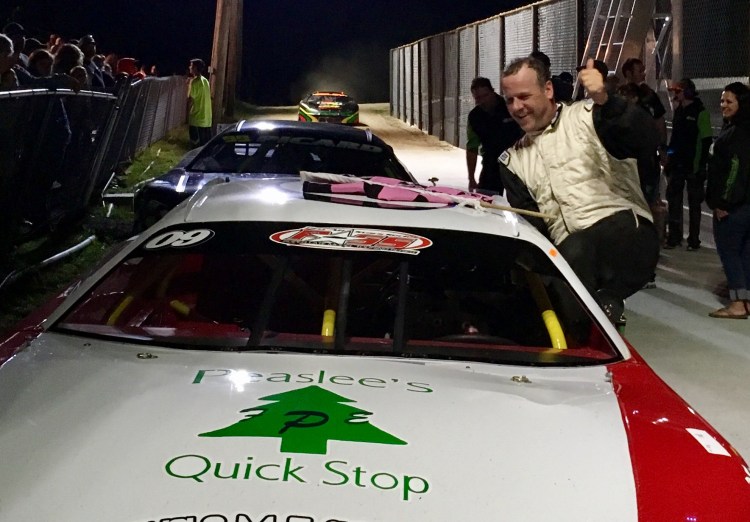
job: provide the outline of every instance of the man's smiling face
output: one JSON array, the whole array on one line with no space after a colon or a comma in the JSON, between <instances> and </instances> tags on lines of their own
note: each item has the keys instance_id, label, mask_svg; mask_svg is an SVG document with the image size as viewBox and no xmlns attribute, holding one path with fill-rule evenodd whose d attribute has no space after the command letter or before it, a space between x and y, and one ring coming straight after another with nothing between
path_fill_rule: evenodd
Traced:
<instances>
[{"instance_id":1,"label":"man's smiling face","mask_svg":"<svg viewBox=\"0 0 750 522\"><path fill-rule=\"evenodd\" d=\"M523 66L517 73L502 77L503 92L510 114L525 132L533 132L543 130L552 120L556 111L552 83L548 81L541 85L536 72L530 68Z\"/></svg>"}]
</instances>

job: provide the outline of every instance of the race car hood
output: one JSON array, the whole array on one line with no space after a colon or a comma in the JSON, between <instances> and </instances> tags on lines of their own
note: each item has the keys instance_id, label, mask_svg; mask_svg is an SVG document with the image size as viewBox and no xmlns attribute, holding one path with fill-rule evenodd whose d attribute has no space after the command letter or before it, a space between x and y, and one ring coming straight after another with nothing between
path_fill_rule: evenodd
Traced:
<instances>
[{"instance_id":1,"label":"race car hood","mask_svg":"<svg viewBox=\"0 0 750 522\"><path fill-rule=\"evenodd\" d=\"M605 367L540 369L459 362L438 362L288 353L191 351L122 344L46 332L0 368L0 446L4 471L0 476L0 521L38 520L123 522L169 520L286 520L362 522L489 520L637 521L634 479L622 417Z\"/></svg>"},{"instance_id":2,"label":"race car hood","mask_svg":"<svg viewBox=\"0 0 750 522\"><path fill-rule=\"evenodd\" d=\"M296 179L300 176L296 173L220 173L187 171L182 168L176 168L152 180L141 188L136 194L136 200L141 200L146 197L159 197L154 194L161 194L161 199L168 201L172 206L187 198L199 190L208 183L215 180L235 181L251 179L275 179L292 177Z\"/></svg>"}]
</instances>

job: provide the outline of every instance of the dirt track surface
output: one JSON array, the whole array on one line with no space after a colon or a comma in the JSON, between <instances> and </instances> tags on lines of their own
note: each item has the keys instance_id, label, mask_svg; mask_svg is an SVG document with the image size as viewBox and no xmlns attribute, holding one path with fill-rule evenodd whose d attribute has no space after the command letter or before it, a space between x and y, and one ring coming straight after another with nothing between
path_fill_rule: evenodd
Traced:
<instances>
[{"instance_id":1,"label":"dirt track surface","mask_svg":"<svg viewBox=\"0 0 750 522\"><path fill-rule=\"evenodd\" d=\"M433 177L438 178L440 184L462 188L466 188L467 180L464 151L425 133L419 129L389 115L389 103L360 104L360 128L367 128L394 148L397 156L408 168L420 183L427 184L429 179ZM297 120L297 106L292 107L259 107L253 119L268 119Z\"/></svg>"}]
</instances>

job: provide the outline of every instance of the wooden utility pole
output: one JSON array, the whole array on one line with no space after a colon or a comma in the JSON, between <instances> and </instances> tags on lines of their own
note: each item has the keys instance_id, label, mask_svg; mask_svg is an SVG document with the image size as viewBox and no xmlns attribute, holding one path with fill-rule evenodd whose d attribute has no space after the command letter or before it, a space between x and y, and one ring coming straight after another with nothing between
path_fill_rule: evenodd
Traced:
<instances>
[{"instance_id":1,"label":"wooden utility pole","mask_svg":"<svg viewBox=\"0 0 750 522\"><path fill-rule=\"evenodd\" d=\"M671 3L672 29L672 54L671 77L672 81L678 81L683 78L683 0L673 0Z\"/></svg>"},{"instance_id":2,"label":"wooden utility pole","mask_svg":"<svg viewBox=\"0 0 750 522\"><path fill-rule=\"evenodd\" d=\"M210 71L210 81L212 101L212 121L214 128L218 122L222 121L224 115L225 99L225 90L229 26L231 18L231 5L233 0L217 0L215 24Z\"/></svg>"},{"instance_id":3,"label":"wooden utility pole","mask_svg":"<svg viewBox=\"0 0 750 522\"><path fill-rule=\"evenodd\" d=\"M233 117L236 97L236 90L241 69L243 12L243 0L229 0L231 5L231 11L229 27L227 62L225 93L225 115L229 117Z\"/></svg>"},{"instance_id":4,"label":"wooden utility pole","mask_svg":"<svg viewBox=\"0 0 750 522\"><path fill-rule=\"evenodd\" d=\"M211 87L213 119L214 125L223 120L227 116L232 117L234 112L236 89L241 67L243 18L243 0L217 0L216 15L211 62Z\"/></svg>"}]
</instances>

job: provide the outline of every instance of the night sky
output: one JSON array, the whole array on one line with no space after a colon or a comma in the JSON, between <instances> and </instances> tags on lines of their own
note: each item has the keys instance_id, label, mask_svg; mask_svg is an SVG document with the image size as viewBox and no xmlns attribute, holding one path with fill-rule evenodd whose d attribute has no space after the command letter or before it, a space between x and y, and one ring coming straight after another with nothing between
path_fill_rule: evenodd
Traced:
<instances>
[{"instance_id":1,"label":"night sky","mask_svg":"<svg viewBox=\"0 0 750 522\"><path fill-rule=\"evenodd\" d=\"M472 2L437 0L307 0L244 0L243 74L239 92L244 99L262 105L294 105L307 92L313 89L345 90L362 102L388 101L389 49L437 33L477 21L531 2L527 0L476 0ZM115 52L122 56L133 56L149 66L155 63L161 74L186 73L188 59L196 57L210 61L216 1L212 0L118 0L114 2L95 0L61 1L5 0L0 8L0 25L12 20L22 24L32 36L45 40L51 32L70 40L92 32L100 53Z\"/></svg>"}]
</instances>

